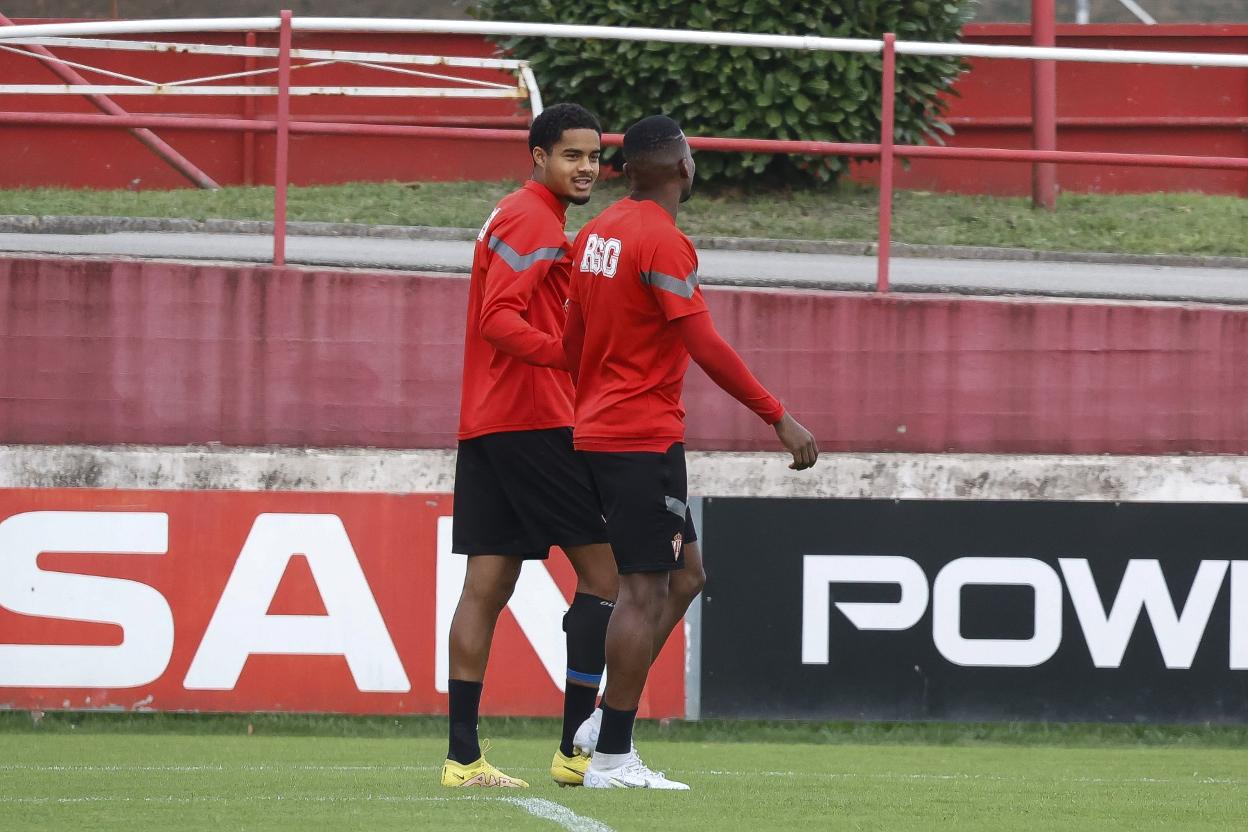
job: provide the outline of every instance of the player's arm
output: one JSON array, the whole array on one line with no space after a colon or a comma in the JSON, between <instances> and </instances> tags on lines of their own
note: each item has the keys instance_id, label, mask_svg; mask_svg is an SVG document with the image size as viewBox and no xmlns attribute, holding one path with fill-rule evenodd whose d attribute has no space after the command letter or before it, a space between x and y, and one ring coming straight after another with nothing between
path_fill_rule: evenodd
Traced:
<instances>
[{"instance_id":1,"label":"player's arm","mask_svg":"<svg viewBox=\"0 0 1248 832\"><path fill-rule=\"evenodd\" d=\"M562 342L565 358L566 368L570 374L575 385L579 379L579 369L585 335L585 325L582 311L580 305L575 299L569 298L567 305L567 315Z\"/></svg>"},{"instance_id":2,"label":"player's arm","mask_svg":"<svg viewBox=\"0 0 1248 832\"><path fill-rule=\"evenodd\" d=\"M565 255L562 247L538 247L528 252L518 252L498 236L491 236L490 246L495 255L486 274L484 295L479 324L482 335L488 343L500 351L534 365L566 370L562 338L534 327L524 316L534 291L546 277L549 269Z\"/></svg>"},{"instance_id":3,"label":"player's arm","mask_svg":"<svg viewBox=\"0 0 1248 832\"><path fill-rule=\"evenodd\" d=\"M813 466L818 456L818 448L813 435L788 414L778 400L759 382L736 352L717 331L708 311L701 311L671 321L691 357L716 384L743 404L775 429L778 437L793 457L790 467L798 471Z\"/></svg>"}]
</instances>

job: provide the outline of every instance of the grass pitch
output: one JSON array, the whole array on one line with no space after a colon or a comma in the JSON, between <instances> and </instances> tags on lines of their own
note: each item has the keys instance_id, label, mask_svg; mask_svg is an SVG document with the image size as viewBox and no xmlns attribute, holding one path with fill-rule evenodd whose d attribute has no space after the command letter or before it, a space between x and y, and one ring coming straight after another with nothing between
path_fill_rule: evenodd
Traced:
<instances>
[{"instance_id":1,"label":"grass pitch","mask_svg":"<svg viewBox=\"0 0 1248 832\"><path fill-rule=\"evenodd\" d=\"M899 241L920 244L1022 247L1030 249L1148 254L1163 253L1248 256L1248 199L1198 194L1093 195L1061 194L1056 212L1032 210L1029 199L898 191L895 196L894 238ZM680 226L688 234L791 239L871 241L877 238L878 193L847 181L839 187L814 187L792 190L698 187L696 198L681 207ZM288 211L291 220L477 228L499 199L518 185L514 182L390 182L290 188ZM82 215L246 219L272 219L273 189L232 187L214 191L100 191L49 189L0 190L0 214L37 215ZM568 229L573 232L626 191L623 181L600 182L591 203L568 212Z\"/></svg>"},{"instance_id":2,"label":"grass pitch","mask_svg":"<svg viewBox=\"0 0 1248 832\"><path fill-rule=\"evenodd\" d=\"M276 736L265 721L249 736L245 720L218 722L177 719L144 726L62 722L36 730L16 714L0 719L0 830L300 830L506 829L510 830L790 830L1234 830L1248 828L1248 751L1241 731L1193 740L1191 734L1101 735L1008 732L987 741L943 727L932 745L921 730L863 743L859 727L824 736L808 731L800 742L718 741L705 731L676 731L666 740L650 727L641 735L641 752L652 765L692 784L688 793L597 792L557 788L545 774L553 749L554 722L483 725L494 740L491 761L533 783L532 789L458 792L436 784L445 746L439 720L424 720L416 730L376 730L376 723L326 723L320 736L315 721L288 725Z\"/></svg>"}]
</instances>

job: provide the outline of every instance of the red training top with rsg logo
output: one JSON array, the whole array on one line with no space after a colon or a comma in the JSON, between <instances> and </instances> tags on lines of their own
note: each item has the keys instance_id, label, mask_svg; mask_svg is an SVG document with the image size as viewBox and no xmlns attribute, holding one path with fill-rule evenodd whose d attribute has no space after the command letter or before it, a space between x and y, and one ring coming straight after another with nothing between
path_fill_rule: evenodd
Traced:
<instances>
[{"instance_id":1,"label":"red training top with rsg logo","mask_svg":"<svg viewBox=\"0 0 1248 832\"><path fill-rule=\"evenodd\" d=\"M608 208L581 231L574 245L572 282L569 298L580 305L586 328L577 385L575 443L577 449L593 451L664 451L673 443L683 441L685 412L680 398L690 357L681 338L669 321L708 311L697 279L698 259L693 243L677 228L671 215L653 201L624 198Z\"/></svg>"},{"instance_id":2,"label":"red training top with rsg logo","mask_svg":"<svg viewBox=\"0 0 1248 832\"><path fill-rule=\"evenodd\" d=\"M531 180L499 202L477 236L470 282L459 431L459 440L496 432L567 427L573 425L573 387L565 366L561 340L564 323L570 264L565 230L565 207L548 188Z\"/></svg>"}]
</instances>

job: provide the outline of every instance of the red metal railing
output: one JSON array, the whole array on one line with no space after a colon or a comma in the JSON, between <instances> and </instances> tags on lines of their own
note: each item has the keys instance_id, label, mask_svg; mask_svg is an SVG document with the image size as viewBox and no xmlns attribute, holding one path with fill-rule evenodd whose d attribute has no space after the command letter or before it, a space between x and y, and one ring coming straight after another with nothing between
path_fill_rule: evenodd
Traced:
<instances>
[{"instance_id":1,"label":"red metal railing","mask_svg":"<svg viewBox=\"0 0 1248 832\"><path fill-rule=\"evenodd\" d=\"M289 149L290 111L290 85L292 30L292 12L284 9L281 13L281 24L279 37L278 86L276 114L276 133L277 131L275 171L274 242L274 266L285 265L285 254Z\"/></svg>"},{"instance_id":2,"label":"red metal railing","mask_svg":"<svg viewBox=\"0 0 1248 832\"><path fill-rule=\"evenodd\" d=\"M789 140L770 140L691 136L689 142L694 149L715 152L785 153L803 155L833 155L880 160L877 292L889 292L893 207L891 202L896 158L933 158L1005 162L1033 162L1041 169L1056 164L1075 164L1236 170L1248 172L1248 158L1076 151L906 145L895 144L896 70L896 37L892 33L884 35L881 139L879 144ZM292 38L292 14L284 10L279 31L278 96L274 119L144 115L121 113L96 114L0 112L0 125L49 125L94 128L230 131L276 132L274 215L274 265L285 265L289 137L293 134L346 135L517 142L527 141L527 130L388 123L365 123L370 119L299 121L291 120L289 102ZM603 144L617 147L622 141L621 134L603 134ZM1041 192L1049 187L1040 180Z\"/></svg>"}]
</instances>

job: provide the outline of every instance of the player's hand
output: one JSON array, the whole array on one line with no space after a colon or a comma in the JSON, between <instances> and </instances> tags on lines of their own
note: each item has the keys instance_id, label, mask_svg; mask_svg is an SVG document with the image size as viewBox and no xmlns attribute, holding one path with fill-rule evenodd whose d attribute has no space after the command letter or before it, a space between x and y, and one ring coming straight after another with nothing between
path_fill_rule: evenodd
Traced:
<instances>
[{"instance_id":1,"label":"player's hand","mask_svg":"<svg viewBox=\"0 0 1248 832\"><path fill-rule=\"evenodd\" d=\"M774 426L775 432L784 446L793 456L793 462L789 465L789 469L802 470L812 467L816 462L819 451L814 436L787 412Z\"/></svg>"}]
</instances>

